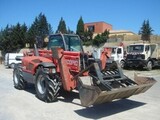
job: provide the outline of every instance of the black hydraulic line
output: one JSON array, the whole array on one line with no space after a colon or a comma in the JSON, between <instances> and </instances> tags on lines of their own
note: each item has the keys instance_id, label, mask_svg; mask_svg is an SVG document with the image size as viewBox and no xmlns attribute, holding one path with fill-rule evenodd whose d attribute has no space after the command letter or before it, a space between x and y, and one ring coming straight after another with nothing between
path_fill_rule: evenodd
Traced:
<instances>
[{"instance_id":1,"label":"black hydraulic line","mask_svg":"<svg viewBox=\"0 0 160 120\"><path fill-rule=\"evenodd\" d=\"M75 80L85 72L89 70L93 65L92 63L91 65L90 65L83 70L81 71L76 75L71 79L74 80L75 78Z\"/></svg>"}]
</instances>

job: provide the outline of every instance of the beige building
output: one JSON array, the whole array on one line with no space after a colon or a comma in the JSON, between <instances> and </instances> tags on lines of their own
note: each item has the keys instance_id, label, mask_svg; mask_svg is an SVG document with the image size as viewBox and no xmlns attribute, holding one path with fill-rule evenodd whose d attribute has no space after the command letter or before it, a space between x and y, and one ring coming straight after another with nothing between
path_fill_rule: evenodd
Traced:
<instances>
[{"instance_id":1,"label":"beige building","mask_svg":"<svg viewBox=\"0 0 160 120\"><path fill-rule=\"evenodd\" d=\"M110 37L114 38L119 36L124 37L126 35L134 35L136 34L131 31L125 30L114 30L112 29L112 25L102 21L101 22L97 22L85 23L84 26L84 30L87 31L85 30L93 32L93 38L98 34L100 34L104 32L105 30L109 30L110 33L109 36Z\"/></svg>"},{"instance_id":2,"label":"beige building","mask_svg":"<svg viewBox=\"0 0 160 120\"><path fill-rule=\"evenodd\" d=\"M110 35L109 33L110 38L112 36L121 36L130 35L134 35L136 34L131 31L125 30L110 30Z\"/></svg>"}]
</instances>

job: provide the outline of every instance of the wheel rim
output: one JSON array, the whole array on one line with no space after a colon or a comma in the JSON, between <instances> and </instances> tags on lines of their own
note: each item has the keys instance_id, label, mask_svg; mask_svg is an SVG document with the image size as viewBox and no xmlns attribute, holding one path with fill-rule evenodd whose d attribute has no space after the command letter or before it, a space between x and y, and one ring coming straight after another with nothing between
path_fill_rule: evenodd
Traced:
<instances>
[{"instance_id":1,"label":"wheel rim","mask_svg":"<svg viewBox=\"0 0 160 120\"><path fill-rule=\"evenodd\" d=\"M11 65L11 68L14 68L15 64L13 62Z\"/></svg>"},{"instance_id":2,"label":"wheel rim","mask_svg":"<svg viewBox=\"0 0 160 120\"><path fill-rule=\"evenodd\" d=\"M41 75L39 75L37 83L37 87L40 94L44 94L46 90L45 78Z\"/></svg>"},{"instance_id":3,"label":"wheel rim","mask_svg":"<svg viewBox=\"0 0 160 120\"><path fill-rule=\"evenodd\" d=\"M122 61L120 62L121 68L124 68L124 62Z\"/></svg>"},{"instance_id":4,"label":"wheel rim","mask_svg":"<svg viewBox=\"0 0 160 120\"><path fill-rule=\"evenodd\" d=\"M148 63L148 69L151 70L152 68L152 62L150 60Z\"/></svg>"}]
</instances>

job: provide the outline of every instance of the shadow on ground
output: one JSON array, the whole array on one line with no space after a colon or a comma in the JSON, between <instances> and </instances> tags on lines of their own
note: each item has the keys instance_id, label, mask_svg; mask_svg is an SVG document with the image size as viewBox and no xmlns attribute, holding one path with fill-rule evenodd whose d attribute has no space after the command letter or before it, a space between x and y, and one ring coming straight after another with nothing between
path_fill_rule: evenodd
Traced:
<instances>
[{"instance_id":1,"label":"shadow on ground","mask_svg":"<svg viewBox=\"0 0 160 120\"><path fill-rule=\"evenodd\" d=\"M128 110L142 106L146 104L146 103L139 102L127 99L124 99L120 100L114 101L110 103L106 103L98 105L97 105L90 107L84 108L79 110L75 110L76 113L81 116L92 119L99 119L104 117L113 115L118 113L123 112L127 110Z\"/></svg>"},{"instance_id":2,"label":"shadow on ground","mask_svg":"<svg viewBox=\"0 0 160 120\"><path fill-rule=\"evenodd\" d=\"M71 103L76 105L80 105L80 106L82 105L78 103L74 103L73 100L75 99L79 99L79 93L77 92L67 92L63 90L61 91L60 92L58 98L57 96L57 101L55 102L59 101ZM36 92L35 88L33 84L28 84L25 90L24 91L32 94L36 96Z\"/></svg>"},{"instance_id":3,"label":"shadow on ground","mask_svg":"<svg viewBox=\"0 0 160 120\"><path fill-rule=\"evenodd\" d=\"M25 90L23 90L32 94L36 95L36 93L35 86L32 84L28 84Z\"/></svg>"},{"instance_id":4,"label":"shadow on ground","mask_svg":"<svg viewBox=\"0 0 160 120\"><path fill-rule=\"evenodd\" d=\"M82 109L76 110L74 111L79 115L87 118L94 119L99 119L104 117L113 115L118 113L123 112L127 110L133 109L144 105L147 103L143 103L141 102L135 101L128 99L120 99L122 100L118 100L111 102L98 105L96 105L89 107L82 107ZM79 94L77 92L73 92L67 93L68 92L64 92L59 95L63 97L64 98L58 98L59 101L67 102L73 104L81 106L81 104L80 103L76 103L72 100L77 99L79 99Z\"/></svg>"},{"instance_id":5,"label":"shadow on ground","mask_svg":"<svg viewBox=\"0 0 160 120\"><path fill-rule=\"evenodd\" d=\"M118 100L111 102L98 105L96 105L89 107L82 107L82 109L76 110L74 112L81 116L82 116L86 118L94 119L98 119L109 116L114 115L118 113L122 112L139 107L144 105L147 103L143 103L141 102L135 101L128 99L120 99L122 100ZM63 92L65 91L61 92L59 96L58 97L58 101L56 102L60 101L69 103L81 106L81 104L79 102L77 103L74 102L74 99L79 99L79 93L75 92ZM30 85L25 91L30 93L32 94L36 94L34 86Z\"/></svg>"},{"instance_id":6,"label":"shadow on ground","mask_svg":"<svg viewBox=\"0 0 160 120\"><path fill-rule=\"evenodd\" d=\"M148 70L142 67L131 67L133 68L129 67L128 68L124 68L124 70L133 71L131 70L140 71L148 71ZM157 67L153 67L152 70L159 70L160 68L160 66L155 66Z\"/></svg>"},{"instance_id":7,"label":"shadow on ground","mask_svg":"<svg viewBox=\"0 0 160 120\"><path fill-rule=\"evenodd\" d=\"M60 94L58 98L59 101L71 103L76 105L80 105L81 107L81 104L80 103L76 103L72 101L75 99L79 99L79 93L75 92L66 92L62 91L64 92L60 92Z\"/></svg>"}]
</instances>

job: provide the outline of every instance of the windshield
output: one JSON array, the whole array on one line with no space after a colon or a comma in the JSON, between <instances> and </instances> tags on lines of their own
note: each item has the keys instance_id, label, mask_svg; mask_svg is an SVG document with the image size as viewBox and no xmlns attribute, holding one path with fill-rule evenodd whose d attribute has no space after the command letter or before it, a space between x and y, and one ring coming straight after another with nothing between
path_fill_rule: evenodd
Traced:
<instances>
[{"instance_id":1,"label":"windshield","mask_svg":"<svg viewBox=\"0 0 160 120\"><path fill-rule=\"evenodd\" d=\"M50 36L48 45L48 49L50 49L50 48L55 46L60 47L64 49L64 45L63 41L62 36L58 35L53 35L51 36Z\"/></svg>"},{"instance_id":2,"label":"windshield","mask_svg":"<svg viewBox=\"0 0 160 120\"><path fill-rule=\"evenodd\" d=\"M67 49L69 51L82 51L80 40L78 36L74 36L64 35L65 40Z\"/></svg>"},{"instance_id":3,"label":"windshield","mask_svg":"<svg viewBox=\"0 0 160 120\"><path fill-rule=\"evenodd\" d=\"M76 52L82 51L81 43L79 37L75 35L64 35L64 42L63 39L62 35L51 35L49 39L48 48L48 49L52 49L50 48L55 46L56 47L60 47L64 49L64 50L71 51L78 51Z\"/></svg>"},{"instance_id":4,"label":"windshield","mask_svg":"<svg viewBox=\"0 0 160 120\"><path fill-rule=\"evenodd\" d=\"M128 50L129 54L131 52L143 52L144 48L144 45L132 45L128 46Z\"/></svg>"}]
</instances>

